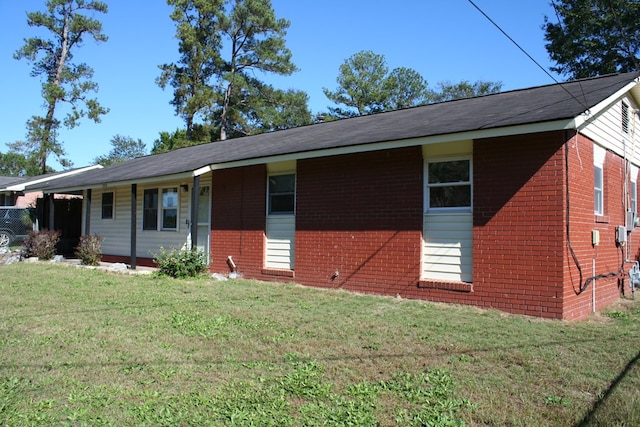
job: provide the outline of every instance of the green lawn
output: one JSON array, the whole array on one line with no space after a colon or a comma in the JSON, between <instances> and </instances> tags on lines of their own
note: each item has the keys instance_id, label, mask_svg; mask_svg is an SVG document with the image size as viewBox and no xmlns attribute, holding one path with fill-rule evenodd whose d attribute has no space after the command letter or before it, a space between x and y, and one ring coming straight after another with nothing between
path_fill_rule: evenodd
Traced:
<instances>
[{"instance_id":1,"label":"green lawn","mask_svg":"<svg viewBox=\"0 0 640 427\"><path fill-rule=\"evenodd\" d=\"M0 267L0 425L109 425L120 426L239 425L272 426L355 425L511 425L516 426L573 425L632 426L640 424L640 303L626 299L607 312L578 323L542 320L473 308L251 281L177 280L150 275L123 275L59 265L19 263Z\"/></svg>"}]
</instances>

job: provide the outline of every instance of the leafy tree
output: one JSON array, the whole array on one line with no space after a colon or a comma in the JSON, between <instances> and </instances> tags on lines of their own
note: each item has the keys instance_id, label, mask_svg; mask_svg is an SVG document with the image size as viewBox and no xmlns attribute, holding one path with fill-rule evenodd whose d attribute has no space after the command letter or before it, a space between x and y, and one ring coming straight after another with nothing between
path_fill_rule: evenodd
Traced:
<instances>
[{"instance_id":1,"label":"leafy tree","mask_svg":"<svg viewBox=\"0 0 640 427\"><path fill-rule=\"evenodd\" d=\"M133 138L119 135L115 135L111 140L112 149L107 155L99 156L94 159L94 163L106 166L118 163L127 160L143 156L146 154L146 146L141 139L135 140Z\"/></svg>"},{"instance_id":2,"label":"leafy tree","mask_svg":"<svg viewBox=\"0 0 640 427\"><path fill-rule=\"evenodd\" d=\"M72 0L47 0L47 12L32 12L27 14L27 24L32 27L42 27L51 33L52 39L47 40L40 37L25 39L25 45L14 54L15 59L25 59L33 64L31 75L42 79L42 91L46 112L44 116L33 116L27 123L27 140L23 148L27 158L34 153L42 173L47 172L47 156L54 154L63 166L71 166L70 162L63 158L65 152L62 144L58 140L58 131L61 125L70 129L78 125L78 121L85 116L99 123L102 115L108 112L95 98L89 98L87 94L98 90L98 85L92 81L93 71L87 64L81 63L75 64L71 63L75 50L83 44L85 34L91 37L97 42L103 42L108 39L102 32L102 26L100 22L89 15L96 12L107 13L108 4L98 1ZM55 115L59 103L67 103L71 109L61 122Z\"/></svg>"},{"instance_id":3,"label":"leafy tree","mask_svg":"<svg viewBox=\"0 0 640 427\"><path fill-rule=\"evenodd\" d=\"M324 95L335 103L345 105L347 109L336 107L328 107L331 114L338 117L351 117L369 114L385 110L385 103L390 85L385 83L389 71L384 56L370 51L361 51L348 58L339 68L339 74L336 79L338 86L335 91L323 88Z\"/></svg>"},{"instance_id":4,"label":"leafy tree","mask_svg":"<svg viewBox=\"0 0 640 427\"><path fill-rule=\"evenodd\" d=\"M32 158L28 158L22 154L11 150L6 153L0 153L0 175L9 176L23 177L36 176L42 173L36 160ZM47 173L54 171L50 168L48 168Z\"/></svg>"},{"instance_id":5,"label":"leafy tree","mask_svg":"<svg viewBox=\"0 0 640 427\"><path fill-rule=\"evenodd\" d=\"M276 17L270 0L229 0L230 9L228 13L220 17L221 34L230 42L229 53L224 62L224 67L218 83L222 89L222 99L220 105L220 140L226 140L229 128L234 124L231 119L235 118L234 122L239 123L248 111L253 110L235 102L247 94L254 100L256 96L251 96L260 87L256 87L257 80L251 77L256 72L289 75L298 70L291 60L292 54L285 44L286 29L291 25L288 20Z\"/></svg>"},{"instance_id":6,"label":"leafy tree","mask_svg":"<svg viewBox=\"0 0 640 427\"><path fill-rule=\"evenodd\" d=\"M427 82L418 72L409 68L401 67L393 70L386 78L385 83L388 89L388 95L385 101L385 110L394 110L411 107L422 104L426 101L428 95Z\"/></svg>"},{"instance_id":7,"label":"leafy tree","mask_svg":"<svg viewBox=\"0 0 640 427\"><path fill-rule=\"evenodd\" d=\"M160 137L154 141L154 144L151 150L151 154L157 154L172 151L181 147L186 146L187 141L186 136L186 129L177 129L172 133L164 131L160 132Z\"/></svg>"},{"instance_id":8,"label":"leafy tree","mask_svg":"<svg viewBox=\"0 0 640 427\"><path fill-rule=\"evenodd\" d=\"M266 85L255 76L263 73L290 74L297 69L291 61L291 52L286 48L284 37L290 21L276 18L270 0L166 0L175 9L171 16L177 24L181 57L178 64L161 65L162 73L157 82L162 88L170 83L174 89L172 104L176 107L176 113L186 120L186 136L164 134L155 146L153 151L188 145L192 142L207 142L259 132L304 124L311 121L305 94L294 91L280 91ZM283 104L295 108L284 118ZM205 135L211 135L211 140L201 140Z\"/></svg>"},{"instance_id":9,"label":"leafy tree","mask_svg":"<svg viewBox=\"0 0 640 427\"><path fill-rule=\"evenodd\" d=\"M164 89L170 83L174 91L171 103L175 108L176 114L184 120L186 125L186 140L192 139L196 117L206 118L216 101L216 95L210 83L220 71L222 64L220 53L222 47L219 29L219 17L224 4L224 0L167 0L168 4L174 8L170 18L177 23L177 30L176 37L179 41L180 61L176 64L164 64L159 66L162 75L155 82Z\"/></svg>"},{"instance_id":10,"label":"leafy tree","mask_svg":"<svg viewBox=\"0 0 640 427\"><path fill-rule=\"evenodd\" d=\"M290 128L312 123L311 113L308 108L308 95L304 92L291 89L285 91L277 89L254 78L248 78L250 84L246 90L238 92L234 104L239 106L232 110L233 118L230 122L227 131L227 138L234 138L249 134L260 133ZM212 119L214 123L220 123L220 115L223 111L218 109L218 115Z\"/></svg>"},{"instance_id":11,"label":"leafy tree","mask_svg":"<svg viewBox=\"0 0 640 427\"><path fill-rule=\"evenodd\" d=\"M552 0L551 4L554 8L558 23L551 22L549 17L545 16L543 28L545 32L546 47L551 59L556 64L551 70L571 78L584 78L609 73L639 70L640 44L640 2L627 0Z\"/></svg>"},{"instance_id":12,"label":"leafy tree","mask_svg":"<svg viewBox=\"0 0 640 427\"><path fill-rule=\"evenodd\" d=\"M440 102L458 99L467 98L489 94L500 92L502 88L502 82L481 81L477 81L473 83L465 80L454 84L447 81L438 83L438 90L432 91L429 96L431 102Z\"/></svg>"},{"instance_id":13,"label":"leafy tree","mask_svg":"<svg viewBox=\"0 0 640 427\"><path fill-rule=\"evenodd\" d=\"M424 104L481 95L500 91L502 86L500 82L479 81L472 83L465 81L454 84L447 82L439 82L437 91L429 89L427 82L418 72L410 68L402 67L396 68L389 72L383 55L376 54L371 51L360 51L349 58L339 67L339 74L337 78L338 88L334 91L323 88L325 95L332 101L345 107L329 107L329 113L317 116L315 121L323 121L412 107Z\"/></svg>"},{"instance_id":14,"label":"leafy tree","mask_svg":"<svg viewBox=\"0 0 640 427\"><path fill-rule=\"evenodd\" d=\"M291 128L312 123L313 122L311 113L308 108L308 104L309 96L304 92L291 89L285 91L276 89L270 86L261 86L259 95L254 98L254 102L252 108L249 112L249 116L255 123L252 127L261 132L266 132Z\"/></svg>"},{"instance_id":15,"label":"leafy tree","mask_svg":"<svg viewBox=\"0 0 640 427\"><path fill-rule=\"evenodd\" d=\"M155 140L150 154L155 154L172 151L177 149L200 144L211 142L214 138L218 131L210 125L205 125L195 124L192 129L191 135L191 139L187 139L187 133L186 129L177 129L173 132L160 132L160 135L159 139Z\"/></svg>"}]
</instances>

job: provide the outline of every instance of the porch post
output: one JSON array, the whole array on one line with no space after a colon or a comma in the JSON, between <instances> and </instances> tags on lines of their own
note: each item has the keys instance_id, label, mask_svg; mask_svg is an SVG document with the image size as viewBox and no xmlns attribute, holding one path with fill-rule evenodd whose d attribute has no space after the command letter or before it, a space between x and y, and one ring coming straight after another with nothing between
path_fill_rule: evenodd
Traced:
<instances>
[{"instance_id":1,"label":"porch post","mask_svg":"<svg viewBox=\"0 0 640 427\"><path fill-rule=\"evenodd\" d=\"M90 234L90 216L91 204L92 192L91 188L86 190L85 205L85 225L84 234L86 235Z\"/></svg>"},{"instance_id":2,"label":"porch post","mask_svg":"<svg viewBox=\"0 0 640 427\"><path fill-rule=\"evenodd\" d=\"M137 249L136 245L137 239L137 227L136 223L137 217L136 218L137 202L137 184L131 184L131 228L130 252L131 262L130 260L131 269L136 270L136 257Z\"/></svg>"},{"instance_id":3,"label":"porch post","mask_svg":"<svg viewBox=\"0 0 640 427\"><path fill-rule=\"evenodd\" d=\"M193 177L193 183L191 195L191 216L190 220L191 244L191 249L193 250L197 249L198 237L197 233L198 231L198 219L199 199L200 175Z\"/></svg>"},{"instance_id":4,"label":"porch post","mask_svg":"<svg viewBox=\"0 0 640 427\"><path fill-rule=\"evenodd\" d=\"M55 222L54 205L55 207L54 200L54 194L50 193L47 194L47 195L49 211L48 214L48 229L52 231L56 230L55 229Z\"/></svg>"}]
</instances>

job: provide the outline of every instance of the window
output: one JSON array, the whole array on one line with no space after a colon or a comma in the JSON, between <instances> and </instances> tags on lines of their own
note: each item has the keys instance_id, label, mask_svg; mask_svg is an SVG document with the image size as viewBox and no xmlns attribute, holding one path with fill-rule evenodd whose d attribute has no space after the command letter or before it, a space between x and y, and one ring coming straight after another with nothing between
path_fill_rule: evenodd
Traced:
<instances>
[{"instance_id":1,"label":"window","mask_svg":"<svg viewBox=\"0 0 640 427\"><path fill-rule=\"evenodd\" d=\"M594 210L596 215L604 215L603 204L603 171L602 166L594 165Z\"/></svg>"},{"instance_id":2,"label":"window","mask_svg":"<svg viewBox=\"0 0 640 427\"><path fill-rule=\"evenodd\" d=\"M162 230L177 230L178 218L178 190L176 186L171 188L162 189Z\"/></svg>"},{"instance_id":3,"label":"window","mask_svg":"<svg viewBox=\"0 0 640 427\"><path fill-rule=\"evenodd\" d=\"M158 222L158 189L145 189L143 197L143 230L157 230Z\"/></svg>"},{"instance_id":4,"label":"window","mask_svg":"<svg viewBox=\"0 0 640 427\"><path fill-rule=\"evenodd\" d=\"M441 160L428 162L427 167L426 197L428 210L461 210L469 211L471 207L472 196L471 183L471 163L470 159L453 159L451 160Z\"/></svg>"},{"instance_id":5,"label":"window","mask_svg":"<svg viewBox=\"0 0 640 427\"><path fill-rule=\"evenodd\" d=\"M293 214L295 207L295 174L283 174L281 175L272 175L268 177L268 214Z\"/></svg>"},{"instance_id":6,"label":"window","mask_svg":"<svg viewBox=\"0 0 640 427\"><path fill-rule=\"evenodd\" d=\"M604 215L604 164L606 155L606 151L604 148L594 145L594 211L596 215Z\"/></svg>"},{"instance_id":7,"label":"window","mask_svg":"<svg viewBox=\"0 0 640 427\"><path fill-rule=\"evenodd\" d=\"M101 213L101 219L113 219L114 209L114 192L106 192L102 194Z\"/></svg>"},{"instance_id":8,"label":"window","mask_svg":"<svg viewBox=\"0 0 640 427\"><path fill-rule=\"evenodd\" d=\"M179 199L177 187L163 188L160 193L157 188L144 190L143 211L143 230L157 230L160 223L160 230L177 230L178 226L178 215ZM159 194L163 197L159 200Z\"/></svg>"},{"instance_id":9,"label":"window","mask_svg":"<svg viewBox=\"0 0 640 427\"><path fill-rule=\"evenodd\" d=\"M622 131L625 133L629 133L629 106L626 102L622 102L621 111L621 123Z\"/></svg>"}]
</instances>

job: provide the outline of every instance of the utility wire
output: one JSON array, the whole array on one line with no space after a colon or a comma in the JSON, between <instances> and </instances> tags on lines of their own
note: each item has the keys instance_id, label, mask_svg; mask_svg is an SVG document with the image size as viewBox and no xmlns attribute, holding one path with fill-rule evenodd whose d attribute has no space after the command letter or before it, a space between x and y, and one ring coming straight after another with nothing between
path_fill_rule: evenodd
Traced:
<instances>
[{"instance_id":1,"label":"utility wire","mask_svg":"<svg viewBox=\"0 0 640 427\"><path fill-rule=\"evenodd\" d=\"M473 6L488 20L501 32L533 62L551 78L555 83L560 83L540 64L523 48L511 37L494 21L479 7L471 0L467 1Z\"/></svg>"},{"instance_id":2,"label":"utility wire","mask_svg":"<svg viewBox=\"0 0 640 427\"><path fill-rule=\"evenodd\" d=\"M555 0L551 0L551 4L554 10L558 24L563 32L567 31L566 30L565 26L558 9L558 5L557 5ZM586 96L583 89L582 85L579 83L579 87L581 91L582 96L585 101L585 105L587 103Z\"/></svg>"},{"instance_id":3,"label":"utility wire","mask_svg":"<svg viewBox=\"0 0 640 427\"><path fill-rule=\"evenodd\" d=\"M506 37L522 52L535 64L550 78L557 84L574 99L581 105L586 109L588 109L588 105L581 101L577 98L570 92L550 73L537 61L507 33L492 19L478 6L471 0L467 1L476 9L493 25Z\"/></svg>"}]
</instances>

